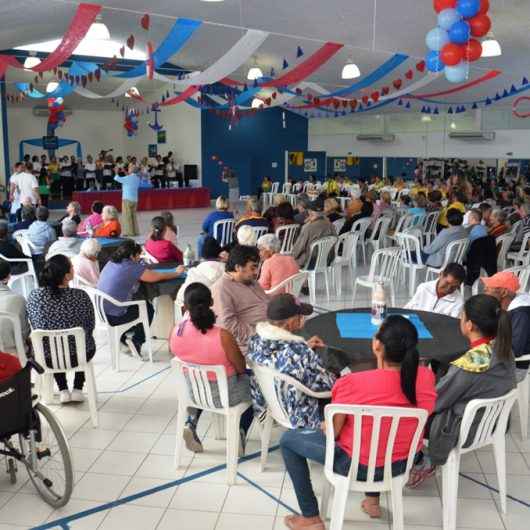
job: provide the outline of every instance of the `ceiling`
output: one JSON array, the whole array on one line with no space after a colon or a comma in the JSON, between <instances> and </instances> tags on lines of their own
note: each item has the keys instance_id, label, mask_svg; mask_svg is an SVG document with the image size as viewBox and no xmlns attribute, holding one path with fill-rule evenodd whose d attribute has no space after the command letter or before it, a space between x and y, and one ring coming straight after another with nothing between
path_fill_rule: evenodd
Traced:
<instances>
[{"instance_id":1,"label":"ceiling","mask_svg":"<svg viewBox=\"0 0 530 530\"><path fill-rule=\"evenodd\" d=\"M195 0L151 0L147 11L145 0L106 0L102 14L114 40L124 42L130 34L134 34L137 46L145 49L147 39L159 44L177 17L195 18L205 22L182 51L170 60L175 64L193 70L201 70L222 56L242 35L243 28L261 29L272 33L257 52L257 61L266 73L273 67L280 72L284 56L290 62L295 59L297 45L303 46L306 57L327 41L343 42L346 47L308 79L331 89L346 85L340 78L341 68L351 54L364 75L374 69L396 52L406 53L413 58L382 82L379 86L401 75L425 55L425 33L437 24L431 0L228 0L212 3ZM514 83L519 84L523 76L530 77L530 2L526 0L490 0L494 34L503 47L502 57L482 59L472 65L470 80L493 68L502 70L503 74L497 78L458 95L443 98L451 102L467 101L493 95ZM77 3L58 0L1 0L0 7L2 26L0 33L0 49L8 49L25 44L61 37L74 13ZM160 83L145 80L138 87L144 96L154 98L165 89ZM102 100L92 101L71 95L65 103L74 107L101 108ZM7 76L7 82L30 81L34 75L10 69ZM428 91L441 90L455 86L441 79L428 86ZM151 15L151 29L147 32L140 28L139 19L146 12ZM112 88L116 82L109 80L99 85L94 83L90 88L103 93ZM250 63L231 76L244 81ZM511 99L502 101L502 105L511 105ZM387 110L396 110L393 105Z\"/></svg>"}]
</instances>

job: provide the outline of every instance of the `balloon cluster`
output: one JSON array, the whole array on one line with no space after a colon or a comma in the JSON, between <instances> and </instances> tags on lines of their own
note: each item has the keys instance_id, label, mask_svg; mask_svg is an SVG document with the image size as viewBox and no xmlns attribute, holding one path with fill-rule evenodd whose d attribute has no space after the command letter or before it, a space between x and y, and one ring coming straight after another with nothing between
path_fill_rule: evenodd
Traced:
<instances>
[{"instance_id":1,"label":"balloon cluster","mask_svg":"<svg viewBox=\"0 0 530 530\"><path fill-rule=\"evenodd\" d=\"M127 111L125 117L124 128L126 129L128 137L132 137L136 135L138 131L137 111L133 109Z\"/></svg>"},{"instance_id":2,"label":"balloon cluster","mask_svg":"<svg viewBox=\"0 0 530 530\"><path fill-rule=\"evenodd\" d=\"M484 37L491 28L491 21L487 13L489 9L489 0L433 0L434 9L438 14L438 26L429 31L426 36L426 44L430 51L426 55L425 60L428 70L432 72L439 72L443 71L447 80L453 83L460 83L467 79L469 74L469 63L476 61L482 56L482 44L477 38Z\"/></svg>"},{"instance_id":3,"label":"balloon cluster","mask_svg":"<svg viewBox=\"0 0 530 530\"><path fill-rule=\"evenodd\" d=\"M47 126L47 136L54 136L55 132L57 128L62 126L65 122L64 106L64 102L62 98L48 98L48 113L49 111Z\"/></svg>"}]
</instances>

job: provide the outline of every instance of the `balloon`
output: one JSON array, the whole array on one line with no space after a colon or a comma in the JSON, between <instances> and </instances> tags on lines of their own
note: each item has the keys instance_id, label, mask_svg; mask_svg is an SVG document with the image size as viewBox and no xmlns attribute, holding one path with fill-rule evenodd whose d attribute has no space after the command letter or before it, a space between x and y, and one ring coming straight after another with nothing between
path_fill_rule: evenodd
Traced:
<instances>
[{"instance_id":1,"label":"balloon","mask_svg":"<svg viewBox=\"0 0 530 530\"><path fill-rule=\"evenodd\" d=\"M489 4L489 0L481 0L480 5L479 14L486 14L488 11L490 6Z\"/></svg>"},{"instance_id":2,"label":"balloon","mask_svg":"<svg viewBox=\"0 0 530 530\"><path fill-rule=\"evenodd\" d=\"M429 31L426 36L426 44L429 49L436 51L440 51L443 46L449 42L449 38L448 33L444 30L440 28L436 27Z\"/></svg>"},{"instance_id":3,"label":"balloon","mask_svg":"<svg viewBox=\"0 0 530 530\"><path fill-rule=\"evenodd\" d=\"M464 81L468 78L469 74L469 63L465 61L461 61L461 62L454 66L446 66L444 72L447 80L452 83L460 83Z\"/></svg>"},{"instance_id":4,"label":"balloon","mask_svg":"<svg viewBox=\"0 0 530 530\"><path fill-rule=\"evenodd\" d=\"M469 24L465 21L459 21L452 25L448 33L451 42L457 44L465 44L469 40L470 34L470 28Z\"/></svg>"},{"instance_id":5,"label":"balloon","mask_svg":"<svg viewBox=\"0 0 530 530\"><path fill-rule=\"evenodd\" d=\"M462 46L452 43L447 43L442 49L440 53L440 57L443 63L447 66L454 66L461 62L464 55L464 51Z\"/></svg>"},{"instance_id":6,"label":"balloon","mask_svg":"<svg viewBox=\"0 0 530 530\"><path fill-rule=\"evenodd\" d=\"M434 51L432 50L427 53L425 57L425 61L427 68L430 72L439 72L444 69L444 64L441 60L440 56L440 52Z\"/></svg>"},{"instance_id":7,"label":"balloon","mask_svg":"<svg viewBox=\"0 0 530 530\"><path fill-rule=\"evenodd\" d=\"M433 4L434 10L438 13L446 9L453 8L455 8L457 1L458 0L433 0Z\"/></svg>"},{"instance_id":8,"label":"balloon","mask_svg":"<svg viewBox=\"0 0 530 530\"><path fill-rule=\"evenodd\" d=\"M480 0L458 0L456 8L460 15L466 18L471 18L478 14L480 7Z\"/></svg>"},{"instance_id":9,"label":"balloon","mask_svg":"<svg viewBox=\"0 0 530 530\"><path fill-rule=\"evenodd\" d=\"M474 39L470 39L468 43L464 45L464 59L471 62L476 61L481 58L482 52L482 44L478 40Z\"/></svg>"},{"instance_id":10,"label":"balloon","mask_svg":"<svg viewBox=\"0 0 530 530\"><path fill-rule=\"evenodd\" d=\"M461 20L461 15L454 9L445 9L439 13L438 18L438 26L445 30L449 30L455 23Z\"/></svg>"},{"instance_id":11,"label":"balloon","mask_svg":"<svg viewBox=\"0 0 530 530\"><path fill-rule=\"evenodd\" d=\"M472 36L477 37L482 37L487 34L491 27L491 21L488 15L480 14L468 20Z\"/></svg>"}]
</instances>

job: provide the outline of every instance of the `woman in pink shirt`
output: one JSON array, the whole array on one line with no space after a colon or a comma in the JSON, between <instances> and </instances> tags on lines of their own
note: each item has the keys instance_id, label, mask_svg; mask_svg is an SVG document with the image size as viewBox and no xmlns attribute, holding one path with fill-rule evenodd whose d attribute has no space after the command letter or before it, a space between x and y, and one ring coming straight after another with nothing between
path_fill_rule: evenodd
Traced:
<instances>
[{"instance_id":1,"label":"woman in pink shirt","mask_svg":"<svg viewBox=\"0 0 530 530\"><path fill-rule=\"evenodd\" d=\"M234 406L244 401L250 401L250 380L245 371L246 365L245 360L234 338L231 333L215 325L216 316L212 310L213 300L209 288L199 282L189 284L184 293L184 309L186 313L184 320L173 329L169 339L171 353L183 361L194 364L215 365L223 365L227 374L229 405ZM184 432L184 440L187 448L194 452L203 452L202 444L197 434L196 429L202 410L190 408ZM241 416L240 427L240 455L244 454L247 433L253 419L253 410L250 406ZM216 381L215 374L209 374L209 379L213 400L217 407L221 407L218 387Z\"/></svg>"},{"instance_id":2,"label":"woman in pink shirt","mask_svg":"<svg viewBox=\"0 0 530 530\"><path fill-rule=\"evenodd\" d=\"M171 242L177 248L177 235L178 229L174 222L174 218L172 213L168 211L161 212L161 216L164 220L166 224L166 229L164 235L164 239Z\"/></svg>"},{"instance_id":3,"label":"woman in pink shirt","mask_svg":"<svg viewBox=\"0 0 530 530\"><path fill-rule=\"evenodd\" d=\"M104 206L103 202L99 201L94 201L91 206L91 215L82 220L78 227L78 231L77 232L80 236L88 233L89 226L93 231L103 223L102 213Z\"/></svg>"},{"instance_id":4,"label":"woman in pink shirt","mask_svg":"<svg viewBox=\"0 0 530 530\"><path fill-rule=\"evenodd\" d=\"M434 408L436 398L435 377L428 368L419 366L419 358L417 349L418 335L416 328L409 320L399 315L391 315L384 321L372 342L372 349L377 361L378 369L352 373L338 380L332 390L332 403L343 404L422 408L430 414ZM318 505L311 483L307 458L324 464L327 440L322 430L299 429L286 431L280 441L283 458L295 490L302 515L290 515L285 518L285 525L290 529L324 530L325 526L319 514ZM351 465L353 433L353 416L336 414L333 421L336 441L334 465L334 472L347 476ZM392 459L392 474L397 477L405 472L409 450L416 427L416 420L401 420L397 431ZM366 480L369 459L372 422L362 421L361 434L360 463L356 480L362 481ZM379 493L367 493L361 508L372 518L380 518ZM376 460L375 480L383 480L383 474L386 445L382 444L378 449ZM388 439L390 428L390 419L382 419L380 437ZM417 450L422 449L420 443Z\"/></svg>"},{"instance_id":5,"label":"woman in pink shirt","mask_svg":"<svg viewBox=\"0 0 530 530\"><path fill-rule=\"evenodd\" d=\"M75 276L79 277L83 282L92 286L92 287L96 287L99 279L100 273L97 257L101 250L101 246L97 239L93 238L89 238L84 240L80 248L80 253L72 259L72 263Z\"/></svg>"},{"instance_id":6,"label":"woman in pink shirt","mask_svg":"<svg viewBox=\"0 0 530 530\"><path fill-rule=\"evenodd\" d=\"M183 259L183 254L172 242L165 239L165 235L167 228L167 224L162 216L157 216L152 219L151 224L151 232L149 237L144 246L148 253L155 258L161 263L166 262L176 262L182 265Z\"/></svg>"},{"instance_id":7,"label":"woman in pink shirt","mask_svg":"<svg viewBox=\"0 0 530 530\"><path fill-rule=\"evenodd\" d=\"M272 234L267 234L260 237L257 244L262 262L261 270L258 282L265 291L271 290L283 281L296 274L300 271L299 266L291 255L283 255L279 253L281 247L281 243L278 237ZM280 290L277 294L285 293L285 290Z\"/></svg>"}]
</instances>

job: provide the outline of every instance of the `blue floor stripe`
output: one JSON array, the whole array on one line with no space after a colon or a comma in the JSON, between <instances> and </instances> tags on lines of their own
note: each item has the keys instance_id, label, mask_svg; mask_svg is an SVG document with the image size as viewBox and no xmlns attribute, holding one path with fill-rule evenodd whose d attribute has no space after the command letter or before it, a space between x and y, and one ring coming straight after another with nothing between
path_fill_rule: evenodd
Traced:
<instances>
[{"instance_id":1,"label":"blue floor stripe","mask_svg":"<svg viewBox=\"0 0 530 530\"><path fill-rule=\"evenodd\" d=\"M109 394L122 393L132 389L133 388L153 378L170 369L170 367L168 366L155 373L145 377L145 378L129 386L119 390L107 391L98 391L98 394Z\"/></svg>"},{"instance_id":2,"label":"blue floor stripe","mask_svg":"<svg viewBox=\"0 0 530 530\"><path fill-rule=\"evenodd\" d=\"M460 473L460 476L467 479L488 489L497 493L499 493L499 490L493 487L474 478L463 473ZM530 503L507 494L507 498L524 506L528 508L530 508Z\"/></svg>"}]
</instances>

